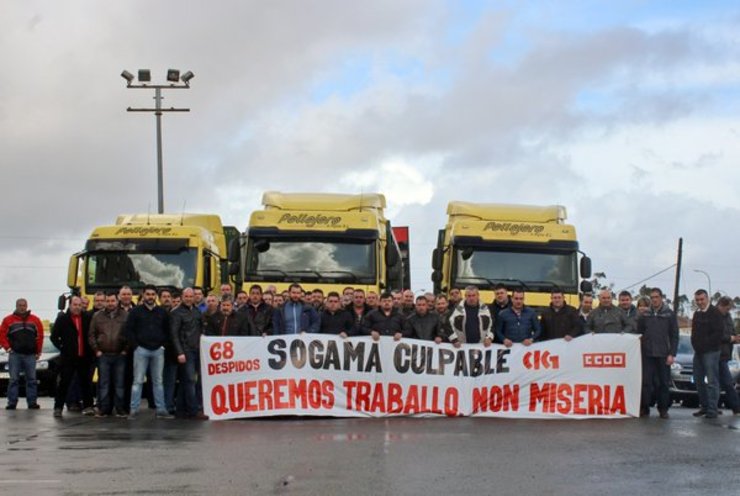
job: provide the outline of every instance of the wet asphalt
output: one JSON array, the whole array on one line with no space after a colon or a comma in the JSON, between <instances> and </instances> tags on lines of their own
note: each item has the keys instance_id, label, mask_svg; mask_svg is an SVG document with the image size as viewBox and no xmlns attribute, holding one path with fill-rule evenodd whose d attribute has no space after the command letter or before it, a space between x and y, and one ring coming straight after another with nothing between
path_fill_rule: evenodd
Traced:
<instances>
[{"instance_id":1,"label":"wet asphalt","mask_svg":"<svg viewBox=\"0 0 740 496\"><path fill-rule=\"evenodd\" d=\"M157 420L146 410L135 422L116 418L97 419L67 412L62 420L52 418L50 399L43 399L41 411L28 411L21 400L18 411L0 410L0 494L279 494L425 495L430 494L525 495L691 494L740 495L740 418L727 412L716 421L692 418L690 409L673 408L670 420L648 419L570 421L449 418L417 419L267 419L212 422L189 420Z\"/></svg>"}]
</instances>

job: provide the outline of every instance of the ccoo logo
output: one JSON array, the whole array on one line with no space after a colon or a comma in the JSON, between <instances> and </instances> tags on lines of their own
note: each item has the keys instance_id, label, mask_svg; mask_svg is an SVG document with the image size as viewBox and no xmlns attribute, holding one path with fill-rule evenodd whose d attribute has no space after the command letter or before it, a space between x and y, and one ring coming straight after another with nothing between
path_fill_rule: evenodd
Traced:
<instances>
[{"instance_id":1,"label":"ccoo logo","mask_svg":"<svg viewBox=\"0 0 740 496\"><path fill-rule=\"evenodd\" d=\"M559 369L559 357L550 353L549 351L543 351L538 350L526 352L523 358L523 365L529 370L552 369Z\"/></svg>"},{"instance_id":2,"label":"ccoo logo","mask_svg":"<svg viewBox=\"0 0 740 496\"><path fill-rule=\"evenodd\" d=\"M583 355L583 368L626 368L626 353L588 353Z\"/></svg>"}]
</instances>

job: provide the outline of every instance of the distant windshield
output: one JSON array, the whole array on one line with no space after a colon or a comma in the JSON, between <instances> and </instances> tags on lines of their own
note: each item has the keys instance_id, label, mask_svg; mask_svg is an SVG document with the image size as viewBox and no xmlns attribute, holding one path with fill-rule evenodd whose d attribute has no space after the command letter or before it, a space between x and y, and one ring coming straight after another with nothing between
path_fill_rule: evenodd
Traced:
<instances>
[{"instance_id":1,"label":"distant windshield","mask_svg":"<svg viewBox=\"0 0 740 496\"><path fill-rule=\"evenodd\" d=\"M555 286L566 292L576 292L578 276L577 269L577 256L575 252L555 252L501 251L455 248L454 284L460 286L469 284L481 287L491 287L500 282L510 287L525 286L528 290L539 291L549 291Z\"/></svg>"},{"instance_id":2,"label":"distant windshield","mask_svg":"<svg viewBox=\"0 0 740 496\"><path fill-rule=\"evenodd\" d=\"M174 253L161 252L147 253L112 251L89 253L87 259L87 286L91 289L98 287L119 287L124 284L134 288L139 288L146 284L184 288L194 285L196 272L197 248L181 249Z\"/></svg>"},{"instance_id":3,"label":"distant windshield","mask_svg":"<svg viewBox=\"0 0 740 496\"><path fill-rule=\"evenodd\" d=\"M258 238L250 240L248 249L247 274L248 280L277 281L295 280L299 281L326 282L346 281L367 284L375 284L376 261L375 240L350 241L338 240L277 239Z\"/></svg>"},{"instance_id":4,"label":"distant windshield","mask_svg":"<svg viewBox=\"0 0 740 496\"><path fill-rule=\"evenodd\" d=\"M45 335L42 347L42 352L45 353L57 353L60 351L54 345L51 341L48 335Z\"/></svg>"}]
</instances>

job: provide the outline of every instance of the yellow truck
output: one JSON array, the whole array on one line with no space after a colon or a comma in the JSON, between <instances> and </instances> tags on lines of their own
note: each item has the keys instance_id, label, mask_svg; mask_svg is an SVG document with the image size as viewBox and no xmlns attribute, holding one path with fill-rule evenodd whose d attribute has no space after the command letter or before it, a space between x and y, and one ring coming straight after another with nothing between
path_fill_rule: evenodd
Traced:
<instances>
[{"instance_id":1,"label":"yellow truck","mask_svg":"<svg viewBox=\"0 0 740 496\"><path fill-rule=\"evenodd\" d=\"M566 209L562 206L535 206L475 203L451 201L447 209L448 219L445 229L439 231L437 244L432 257L434 292L447 292L452 288L463 288L472 284L480 289L482 302L493 302L493 287L503 283L508 289L521 288L526 292L526 304L536 308L549 305L551 291L555 288L562 290L569 304L578 307L579 280L591 276L591 260L580 251L574 226L566 224ZM582 292L592 291L590 282L584 280L579 284Z\"/></svg>"},{"instance_id":2,"label":"yellow truck","mask_svg":"<svg viewBox=\"0 0 740 496\"><path fill-rule=\"evenodd\" d=\"M347 286L376 292L403 288L403 262L390 222L385 216L386 201L383 194L366 194L294 193L264 192L262 200L263 209L251 213L248 227L242 238L241 250L232 249L231 272L246 290L253 284L260 284L264 288L273 284L278 291L283 291L293 282L299 282L306 290L321 289L326 293L331 291L341 292ZM241 257L235 258L238 250Z\"/></svg>"},{"instance_id":3,"label":"yellow truck","mask_svg":"<svg viewBox=\"0 0 740 496\"><path fill-rule=\"evenodd\" d=\"M233 227L223 227L219 215L207 214L135 214L118 216L114 225L95 227L86 242L85 249L70 258L68 273L68 285L72 293L90 297L97 291L115 291L123 285L129 285L135 293L145 284L152 284L160 288L180 289L195 286L203 287L206 292L213 290L219 291L221 284L229 281L227 248L230 239L239 237L239 231Z\"/></svg>"}]
</instances>

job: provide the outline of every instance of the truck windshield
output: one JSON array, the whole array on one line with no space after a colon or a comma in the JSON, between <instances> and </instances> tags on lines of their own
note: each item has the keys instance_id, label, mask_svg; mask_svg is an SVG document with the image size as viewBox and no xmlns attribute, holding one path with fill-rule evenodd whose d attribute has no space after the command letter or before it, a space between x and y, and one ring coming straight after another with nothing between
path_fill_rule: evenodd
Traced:
<instances>
[{"instance_id":1,"label":"truck windshield","mask_svg":"<svg viewBox=\"0 0 740 496\"><path fill-rule=\"evenodd\" d=\"M484 288L490 288L499 282L509 287L521 287L525 290L536 291L549 291L557 287L567 293L575 293L577 289L577 254L573 252L554 252L506 251L456 248L453 269L455 276L452 282L456 287L469 284Z\"/></svg>"},{"instance_id":2,"label":"truck windshield","mask_svg":"<svg viewBox=\"0 0 740 496\"><path fill-rule=\"evenodd\" d=\"M134 289L142 287L146 284L183 288L193 286L195 282L197 253L197 248L185 248L173 253L167 252L155 252L151 253L123 251L101 251L89 253L87 257L86 278L88 289L116 288L122 285L127 285Z\"/></svg>"},{"instance_id":3,"label":"truck windshield","mask_svg":"<svg viewBox=\"0 0 740 496\"><path fill-rule=\"evenodd\" d=\"M261 237L249 239L246 278L251 281L298 281L331 283L344 281L365 284L374 284L376 271L375 240L330 240L291 238L270 239Z\"/></svg>"}]
</instances>

